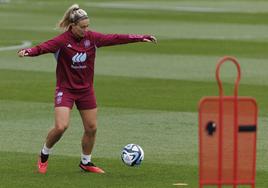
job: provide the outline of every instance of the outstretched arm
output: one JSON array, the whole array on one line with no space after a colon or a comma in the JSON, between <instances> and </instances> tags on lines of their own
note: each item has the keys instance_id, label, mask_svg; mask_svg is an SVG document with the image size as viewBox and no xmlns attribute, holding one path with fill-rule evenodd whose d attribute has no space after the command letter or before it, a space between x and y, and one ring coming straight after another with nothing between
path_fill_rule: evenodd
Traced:
<instances>
[{"instance_id":1,"label":"outstretched arm","mask_svg":"<svg viewBox=\"0 0 268 188\"><path fill-rule=\"evenodd\" d=\"M142 35L124 34L104 34L96 32L92 32L94 36L95 40L95 43L96 47L109 46L123 44L138 42L151 42L156 43L157 41L157 40L154 36L148 35Z\"/></svg>"},{"instance_id":2,"label":"outstretched arm","mask_svg":"<svg viewBox=\"0 0 268 188\"><path fill-rule=\"evenodd\" d=\"M157 43L157 40L155 36L149 36L149 38L144 38L143 41L146 42L151 42L155 44Z\"/></svg>"},{"instance_id":3,"label":"outstretched arm","mask_svg":"<svg viewBox=\"0 0 268 188\"><path fill-rule=\"evenodd\" d=\"M31 48L22 49L18 51L18 55L19 57L30 56L36 56L47 53L55 53L60 48L61 44L60 39L57 37L56 37L52 39L42 43L38 45Z\"/></svg>"},{"instance_id":4,"label":"outstretched arm","mask_svg":"<svg viewBox=\"0 0 268 188\"><path fill-rule=\"evenodd\" d=\"M18 56L21 57L28 56L29 54L26 49L22 49L18 51Z\"/></svg>"}]
</instances>

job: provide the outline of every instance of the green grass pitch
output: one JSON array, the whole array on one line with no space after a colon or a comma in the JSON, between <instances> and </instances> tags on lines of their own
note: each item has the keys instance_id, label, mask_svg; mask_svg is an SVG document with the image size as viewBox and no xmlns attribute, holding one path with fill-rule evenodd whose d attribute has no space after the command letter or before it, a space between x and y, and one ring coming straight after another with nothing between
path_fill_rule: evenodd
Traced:
<instances>
[{"instance_id":1,"label":"green grass pitch","mask_svg":"<svg viewBox=\"0 0 268 188\"><path fill-rule=\"evenodd\" d=\"M93 161L107 172L103 175L84 173L79 170L78 165L80 158L80 140L82 133L82 123L76 108L72 111L71 125L61 140L55 147L50 158L48 173L44 175L36 174L36 162L39 151L43 144L47 132L53 124L53 98L55 82L55 62L51 54L33 58L18 58L15 50L4 50L5 47L19 45L24 41L30 41L35 45L60 33L53 28L71 2L64 0L0 0L0 154L0 188L27 187L87 187L110 188L141 187L145 188L184 187L172 184L187 183L189 188L198 188L198 122L197 105L201 97L219 95L215 77L215 68L218 59L225 55L233 55L239 60L242 71L242 78L239 90L239 95L256 97L259 108L256 188L268 188L268 149L267 133L268 111L267 53L268 47L267 23L268 13L268 2L261 0L225 0L221 1L209 0L168 0L164 1L148 0L111 1L111 0L76 1L90 16L90 28L103 33L120 33L153 34L158 38L158 45L142 43L103 48L98 50L96 62L95 88L99 107L97 140L93 154ZM127 167L121 162L120 155L122 147L129 143L136 143L142 146L145 153L145 158L141 166L135 168ZM231 96L236 72L232 65L224 65L221 76L226 94Z\"/></svg>"}]
</instances>

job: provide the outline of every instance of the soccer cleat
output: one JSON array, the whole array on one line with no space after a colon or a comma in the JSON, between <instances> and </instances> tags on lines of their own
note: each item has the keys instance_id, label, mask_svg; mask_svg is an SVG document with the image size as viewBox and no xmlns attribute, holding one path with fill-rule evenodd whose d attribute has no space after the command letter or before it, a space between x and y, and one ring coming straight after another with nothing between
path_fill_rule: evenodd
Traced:
<instances>
[{"instance_id":1,"label":"soccer cleat","mask_svg":"<svg viewBox=\"0 0 268 188\"><path fill-rule=\"evenodd\" d=\"M48 165L48 161L47 161L43 163L41 161L41 157L39 157L37 167L38 165L38 172L42 174L45 174L47 170Z\"/></svg>"},{"instance_id":2,"label":"soccer cleat","mask_svg":"<svg viewBox=\"0 0 268 188\"><path fill-rule=\"evenodd\" d=\"M91 162L90 162L85 165L81 162L80 161L79 167L83 170L87 172L98 173L105 173L101 168L97 167Z\"/></svg>"}]
</instances>

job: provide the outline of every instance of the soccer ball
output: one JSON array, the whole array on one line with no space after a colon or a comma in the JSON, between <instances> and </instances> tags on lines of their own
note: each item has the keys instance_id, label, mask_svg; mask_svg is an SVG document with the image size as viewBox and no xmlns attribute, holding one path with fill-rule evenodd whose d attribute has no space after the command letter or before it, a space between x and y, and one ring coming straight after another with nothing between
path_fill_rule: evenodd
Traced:
<instances>
[{"instance_id":1,"label":"soccer ball","mask_svg":"<svg viewBox=\"0 0 268 188\"><path fill-rule=\"evenodd\" d=\"M144 152L142 148L139 145L135 144L127 144L123 149L121 154L121 158L124 164L128 165L129 166L135 166L140 165L142 161L144 158Z\"/></svg>"}]
</instances>

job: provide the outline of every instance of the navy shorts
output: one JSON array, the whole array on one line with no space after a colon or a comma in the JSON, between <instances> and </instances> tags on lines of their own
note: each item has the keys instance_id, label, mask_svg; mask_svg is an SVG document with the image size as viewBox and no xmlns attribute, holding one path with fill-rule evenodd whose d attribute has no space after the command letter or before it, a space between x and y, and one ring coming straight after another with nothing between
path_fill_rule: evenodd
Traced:
<instances>
[{"instance_id":1,"label":"navy shorts","mask_svg":"<svg viewBox=\"0 0 268 188\"><path fill-rule=\"evenodd\" d=\"M55 93L54 107L63 107L61 106L69 107L71 110L75 102L76 105L78 110L80 110L93 109L97 107L95 94L93 89L89 89L78 91L80 90L72 90L64 88L56 88Z\"/></svg>"}]
</instances>

